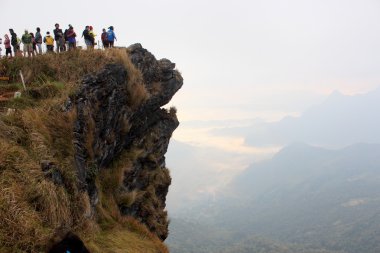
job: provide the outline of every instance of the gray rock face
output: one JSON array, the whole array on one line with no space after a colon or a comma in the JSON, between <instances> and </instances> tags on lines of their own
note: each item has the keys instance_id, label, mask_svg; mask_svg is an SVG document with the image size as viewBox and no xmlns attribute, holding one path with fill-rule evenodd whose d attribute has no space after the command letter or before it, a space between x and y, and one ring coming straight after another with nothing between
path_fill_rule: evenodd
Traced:
<instances>
[{"instance_id":1,"label":"gray rock face","mask_svg":"<svg viewBox=\"0 0 380 253\"><path fill-rule=\"evenodd\" d=\"M135 190L143 191L150 187L155 187L155 196L145 196L154 200L154 210L147 211L142 202L137 202L129 206L120 206L122 213L133 216L146 224L149 229L164 240L167 236L168 223L165 208L166 195L170 184L170 175L165 180L151 179L152 172L166 173L165 162L165 155L172 133L177 127L179 123L174 113L169 112L161 107L169 102L173 96L182 86L183 80L180 74L174 69L175 64L166 59L157 62L154 56L139 44L135 44L128 48L129 57L135 67L141 71L144 81L144 85L149 94L143 102L137 106L131 106L132 95L131 90L131 85L128 81L131 74L122 64L108 64L99 74L86 76L72 103L77 112L77 118L74 129L75 160L80 188L87 191L90 197L91 204L95 206L98 201L97 192L95 181L100 170L108 169L111 163L120 157L122 152L137 148L143 150L143 154L134 162L132 166L124 176L124 190L129 192Z\"/></svg>"}]
</instances>

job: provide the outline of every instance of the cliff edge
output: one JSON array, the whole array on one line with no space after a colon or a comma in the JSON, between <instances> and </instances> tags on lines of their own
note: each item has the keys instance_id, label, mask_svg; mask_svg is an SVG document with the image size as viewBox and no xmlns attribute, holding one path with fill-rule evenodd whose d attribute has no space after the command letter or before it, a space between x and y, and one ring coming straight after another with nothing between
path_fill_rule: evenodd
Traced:
<instances>
[{"instance_id":1,"label":"cliff edge","mask_svg":"<svg viewBox=\"0 0 380 253\"><path fill-rule=\"evenodd\" d=\"M81 51L69 52L58 55L45 55L33 58L18 58L0 61L0 70L16 82L20 69L24 76L27 87L25 91L21 89L21 97L0 100L0 252L44 252L52 248L69 234L76 234L91 252L118 252L125 249L129 252L168 252L162 242L168 235L168 220L165 208L166 197L171 180L169 172L165 165L165 156L171 135L178 125L175 108L162 109L182 86L183 80L174 63L166 59L158 60L138 43L125 49L115 49L103 51ZM0 84L0 95L11 94L20 89L20 83Z\"/></svg>"}]
</instances>

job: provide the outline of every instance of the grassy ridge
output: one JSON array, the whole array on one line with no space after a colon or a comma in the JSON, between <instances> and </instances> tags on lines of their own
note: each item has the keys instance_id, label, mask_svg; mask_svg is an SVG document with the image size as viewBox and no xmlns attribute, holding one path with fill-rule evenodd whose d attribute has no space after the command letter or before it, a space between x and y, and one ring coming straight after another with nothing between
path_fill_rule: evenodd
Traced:
<instances>
[{"instance_id":1,"label":"grassy ridge","mask_svg":"<svg viewBox=\"0 0 380 253\"><path fill-rule=\"evenodd\" d=\"M107 191L106 181L99 180L100 198L97 210L102 210L95 215L91 213L88 195L77 188L77 179L74 164L73 127L76 116L75 109L65 113L60 110L66 99L76 91L82 78L86 74L98 72L106 63L119 62L126 66L133 89L132 107L142 103L149 95L142 84L141 73L130 63L126 50L115 49L104 51L75 51L58 54L48 54L32 58L21 58L5 59L0 61L0 72L11 77L14 83L9 85L0 85L0 92L15 91L19 86L19 70L23 73L28 89L21 97L1 103L1 107L17 109L13 114L0 114L0 252L44 252L49 245L58 240L65 231L76 232L88 246L91 252L125 252L125 248L130 252L167 252L166 246L142 225L132 218L125 218L120 215L116 198L113 193ZM63 181L62 185L56 184L41 169L40 161L48 160L55 165L54 169L62 175ZM129 155L122 157L124 164L131 163Z\"/></svg>"}]
</instances>

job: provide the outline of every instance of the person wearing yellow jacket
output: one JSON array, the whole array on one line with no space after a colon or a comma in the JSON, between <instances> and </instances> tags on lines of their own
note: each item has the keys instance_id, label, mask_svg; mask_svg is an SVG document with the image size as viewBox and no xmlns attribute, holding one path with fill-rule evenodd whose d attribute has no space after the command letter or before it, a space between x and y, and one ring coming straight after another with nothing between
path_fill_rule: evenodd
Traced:
<instances>
[{"instance_id":1,"label":"person wearing yellow jacket","mask_svg":"<svg viewBox=\"0 0 380 253\"><path fill-rule=\"evenodd\" d=\"M49 31L48 31L45 36L43 41L46 45L47 50L48 54L50 52L54 52L54 38L51 36Z\"/></svg>"},{"instance_id":2,"label":"person wearing yellow jacket","mask_svg":"<svg viewBox=\"0 0 380 253\"><path fill-rule=\"evenodd\" d=\"M95 37L98 36L94 33L93 28L92 26L89 26L89 35L91 38L92 47L93 49L96 44L95 39Z\"/></svg>"}]
</instances>

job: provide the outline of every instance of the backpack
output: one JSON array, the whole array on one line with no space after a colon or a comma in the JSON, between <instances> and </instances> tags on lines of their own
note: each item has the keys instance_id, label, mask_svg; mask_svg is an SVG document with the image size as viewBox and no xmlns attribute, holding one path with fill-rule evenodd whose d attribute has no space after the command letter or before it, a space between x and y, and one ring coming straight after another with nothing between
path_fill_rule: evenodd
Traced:
<instances>
[{"instance_id":1,"label":"backpack","mask_svg":"<svg viewBox=\"0 0 380 253\"><path fill-rule=\"evenodd\" d=\"M11 40L11 44L14 46L18 44L18 39L16 34L12 34Z\"/></svg>"},{"instance_id":2,"label":"backpack","mask_svg":"<svg viewBox=\"0 0 380 253\"><path fill-rule=\"evenodd\" d=\"M46 45L54 45L54 41L53 37L49 36L47 36L45 37Z\"/></svg>"},{"instance_id":3,"label":"backpack","mask_svg":"<svg viewBox=\"0 0 380 253\"><path fill-rule=\"evenodd\" d=\"M101 35L101 40L104 41L108 41L108 39L107 32L103 32Z\"/></svg>"},{"instance_id":4,"label":"backpack","mask_svg":"<svg viewBox=\"0 0 380 253\"><path fill-rule=\"evenodd\" d=\"M115 36L113 31L111 30L110 29L107 33L108 42L109 41L114 41Z\"/></svg>"},{"instance_id":5,"label":"backpack","mask_svg":"<svg viewBox=\"0 0 380 253\"><path fill-rule=\"evenodd\" d=\"M63 33L65 41L68 41L68 36L67 35L69 31L67 28L64 32L64 35Z\"/></svg>"}]
</instances>

